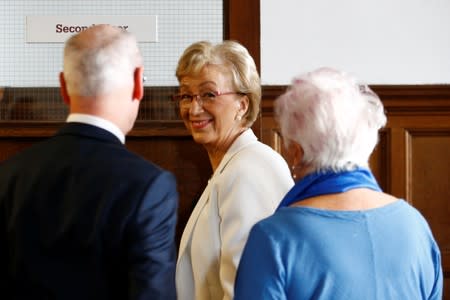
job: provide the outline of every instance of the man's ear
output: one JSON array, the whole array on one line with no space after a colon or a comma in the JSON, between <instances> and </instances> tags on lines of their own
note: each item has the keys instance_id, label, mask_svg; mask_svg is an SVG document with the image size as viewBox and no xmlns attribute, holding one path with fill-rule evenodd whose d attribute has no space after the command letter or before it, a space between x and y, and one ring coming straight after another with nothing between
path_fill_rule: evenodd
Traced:
<instances>
[{"instance_id":1,"label":"man's ear","mask_svg":"<svg viewBox=\"0 0 450 300\"><path fill-rule=\"evenodd\" d=\"M144 83L144 77L143 72L144 70L142 66L141 67L137 67L134 72L134 81L133 98L131 99L141 101L144 95L144 86L143 81Z\"/></svg>"},{"instance_id":2,"label":"man's ear","mask_svg":"<svg viewBox=\"0 0 450 300\"><path fill-rule=\"evenodd\" d=\"M60 93L62 97L64 102L68 105L70 105L70 98L67 91L67 88L63 72L60 72L59 76L60 86Z\"/></svg>"}]
</instances>

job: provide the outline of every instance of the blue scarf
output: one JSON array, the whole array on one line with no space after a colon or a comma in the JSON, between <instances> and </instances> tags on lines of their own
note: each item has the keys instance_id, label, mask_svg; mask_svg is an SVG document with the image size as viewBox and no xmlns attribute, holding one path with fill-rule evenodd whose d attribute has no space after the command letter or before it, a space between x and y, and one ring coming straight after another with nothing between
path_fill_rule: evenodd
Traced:
<instances>
[{"instance_id":1,"label":"blue scarf","mask_svg":"<svg viewBox=\"0 0 450 300\"><path fill-rule=\"evenodd\" d=\"M309 174L297 182L285 196L281 202L277 210L283 207L289 206L294 203L307 198L321 195L345 192L357 188L368 188L377 191L382 191L378 184L371 171L366 168L358 168L352 171L345 171L337 173L333 171L321 172L317 172Z\"/></svg>"}]
</instances>

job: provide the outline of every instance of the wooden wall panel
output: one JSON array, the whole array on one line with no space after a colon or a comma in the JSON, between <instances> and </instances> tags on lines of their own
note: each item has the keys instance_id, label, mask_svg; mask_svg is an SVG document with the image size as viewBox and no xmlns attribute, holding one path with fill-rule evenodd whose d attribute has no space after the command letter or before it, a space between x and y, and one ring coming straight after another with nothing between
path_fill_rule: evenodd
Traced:
<instances>
[{"instance_id":1,"label":"wooden wall panel","mask_svg":"<svg viewBox=\"0 0 450 300\"><path fill-rule=\"evenodd\" d=\"M389 170L390 162L390 137L388 133L389 131L384 130L380 132L379 142L370 158L369 163L371 169L381 188L385 191L391 191Z\"/></svg>"},{"instance_id":2,"label":"wooden wall panel","mask_svg":"<svg viewBox=\"0 0 450 300\"><path fill-rule=\"evenodd\" d=\"M224 0L224 39L228 39L237 40L246 47L253 58L259 71L260 69L260 0Z\"/></svg>"},{"instance_id":3,"label":"wooden wall panel","mask_svg":"<svg viewBox=\"0 0 450 300\"><path fill-rule=\"evenodd\" d=\"M410 154L409 158L410 160L411 169L408 182L410 182L409 190L411 203L425 214L432 227L446 226L448 230L442 236L442 241L441 245L443 249L450 253L450 217L450 205L447 205L450 198L450 127L447 131L423 130L417 132L413 131L409 131L410 136L409 140Z\"/></svg>"},{"instance_id":4,"label":"wooden wall panel","mask_svg":"<svg viewBox=\"0 0 450 300\"><path fill-rule=\"evenodd\" d=\"M407 156L409 168L407 180L408 185L407 189L410 202L424 215L428 222L439 245L441 251L443 268L446 273L446 295L449 296L450 272L450 191L450 126L444 129L440 128L432 128L408 130L408 144Z\"/></svg>"},{"instance_id":5,"label":"wooden wall panel","mask_svg":"<svg viewBox=\"0 0 450 300\"><path fill-rule=\"evenodd\" d=\"M371 158L370 165L382 188L387 192L407 200L425 216L436 238L442 253L445 278L445 299L450 299L450 224L449 220L450 182L450 86L373 86L374 91L382 98L388 117L387 127L381 132L380 141ZM206 153L202 147L194 143L176 114L173 105L165 100L166 96L174 91L175 87L169 87L160 92L151 90L152 97L144 100L139 119L135 127L127 138L127 146L144 157L173 172L177 178L180 195L179 221L177 235L178 240L191 211L211 174L211 170ZM30 99L26 96L27 101L19 102L17 95L23 95L20 91L5 98L15 102L14 109L20 116L22 103L24 112L35 112L29 116L41 116L35 120L0 120L0 161L38 141L53 134L61 124L61 118L50 119L54 122L43 122L41 118L44 112L53 113L37 99ZM273 100L286 90L286 86L268 86L263 88L263 97L260 116L253 126L255 132L262 142L266 143L284 155L281 137L273 115ZM58 106L57 113L64 113L64 106ZM156 96L160 101L152 102ZM4 112L10 112L8 107Z\"/></svg>"}]
</instances>

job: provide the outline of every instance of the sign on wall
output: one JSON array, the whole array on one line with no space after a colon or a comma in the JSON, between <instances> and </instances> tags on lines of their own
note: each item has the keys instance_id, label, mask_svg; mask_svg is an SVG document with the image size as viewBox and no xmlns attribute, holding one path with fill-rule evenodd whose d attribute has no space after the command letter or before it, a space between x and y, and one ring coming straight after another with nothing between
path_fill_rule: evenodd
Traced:
<instances>
[{"instance_id":1,"label":"sign on wall","mask_svg":"<svg viewBox=\"0 0 450 300\"><path fill-rule=\"evenodd\" d=\"M137 16L26 16L26 42L31 43L63 43L72 35L82 31L96 24L108 24L119 27L134 34L139 42L158 42L157 27L157 16L153 15Z\"/></svg>"}]
</instances>

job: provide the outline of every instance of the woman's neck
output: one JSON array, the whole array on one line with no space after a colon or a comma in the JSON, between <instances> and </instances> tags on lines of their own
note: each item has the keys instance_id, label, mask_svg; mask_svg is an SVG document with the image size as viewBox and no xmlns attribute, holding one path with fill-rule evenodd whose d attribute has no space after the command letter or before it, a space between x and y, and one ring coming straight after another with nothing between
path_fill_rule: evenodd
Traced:
<instances>
[{"instance_id":1,"label":"woman's neck","mask_svg":"<svg viewBox=\"0 0 450 300\"><path fill-rule=\"evenodd\" d=\"M212 153L208 152L208 154L209 158L213 173L215 172L223 158L226 152L222 152L218 153L217 151L214 153Z\"/></svg>"},{"instance_id":2,"label":"woman's neck","mask_svg":"<svg viewBox=\"0 0 450 300\"><path fill-rule=\"evenodd\" d=\"M247 128L243 128L237 132L233 135L229 136L220 143L215 144L214 146L210 145L205 145L209 158L212 168L213 172L213 174L220 164L223 158L228 151L231 146L234 142Z\"/></svg>"}]
</instances>

